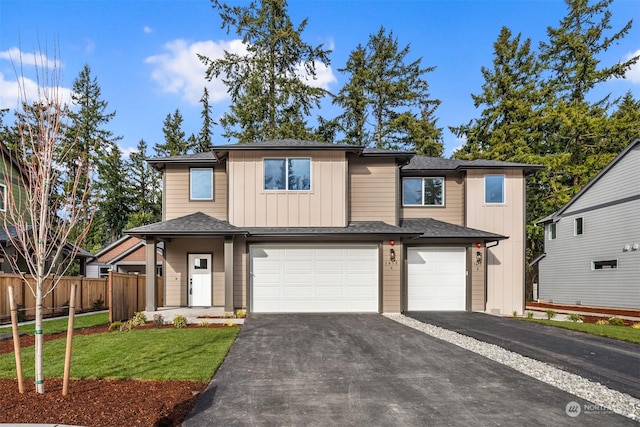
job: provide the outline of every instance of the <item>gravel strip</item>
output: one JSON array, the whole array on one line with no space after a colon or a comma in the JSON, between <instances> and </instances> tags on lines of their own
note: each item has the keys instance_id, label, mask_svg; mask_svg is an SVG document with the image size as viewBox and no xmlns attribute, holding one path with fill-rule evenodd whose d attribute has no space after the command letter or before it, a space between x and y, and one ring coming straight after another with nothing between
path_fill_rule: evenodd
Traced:
<instances>
[{"instance_id":1,"label":"gravel strip","mask_svg":"<svg viewBox=\"0 0 640 427\"><path fill-rule=\"evenodd\" d=\"M481 355L562 390L636 421L640 421L640 400L629 395L609 388L599 383L588 380L580 376L566 372L550 365L507 350L495 345L486 343L450 330L421 322L403 315L395 314L383 314L385 317L434 337Z\"/></svg>"}]
</instances>

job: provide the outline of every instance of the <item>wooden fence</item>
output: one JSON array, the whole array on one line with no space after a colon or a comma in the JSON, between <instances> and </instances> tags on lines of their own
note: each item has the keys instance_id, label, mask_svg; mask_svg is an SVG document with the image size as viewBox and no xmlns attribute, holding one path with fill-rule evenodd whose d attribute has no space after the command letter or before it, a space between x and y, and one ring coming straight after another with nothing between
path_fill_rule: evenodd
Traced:
<instances>
[{"instance_id":1,"label":"wooden fence","mask_svg":"<svg viewBox=\"0 0 640 427\"><path fill-rule=\"evenodd\" d=\"M78 295L76 295L76 312L107 308L108 288L107 279L78 277L60 277L57 285L50 294L46 296L43 302L43 309L45 317L66 313L72 284L78 284ZM24 314L23 319L32 319L35 315L35 297L30 289L35 289L35 281L29 277L27 284L19 275L4 273L0 275L0 322L4 323L10 321L10 312L8 292L8 286L13 286L16 301L21 307L21 318ZM48 289L51 283L50 279L45 282L44 290Z\"/></svg>"},{"instance_id":2,"label":"wooden fence","mask_svg":"<svg viewBox=\"0 0 640 427\"><path fill-rule=\"evenodd\" d=\"M109 277L109 290L108 294L109 298L108 304L110 309L109 312L109 318L110 322L119 321L123 321L132 317L137 312L145 310L146 286L146 275L126 274L110 272ZM156 302L157 306L162 306L163 296L162 291L163 287L162 277L157 277L156 285L157 293L157 297Z\"/></svg>"}]
</instances>

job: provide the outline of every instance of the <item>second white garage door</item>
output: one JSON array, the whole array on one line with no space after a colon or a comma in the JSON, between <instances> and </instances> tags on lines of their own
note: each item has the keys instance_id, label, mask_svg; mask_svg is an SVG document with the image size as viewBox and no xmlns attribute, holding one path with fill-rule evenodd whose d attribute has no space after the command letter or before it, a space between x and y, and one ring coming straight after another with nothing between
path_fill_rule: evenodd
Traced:
<instances>
[{"instance_id":1,"label":"second white garage door","mask_svg":"<svg viewBox=\"0 0 640 427\"><path fill-rule=\"evenodd\" d=\"M267 313L300 312L378 312L378 247L373 245L361 246L302 246L252 245L250 249L251 263L251 289L252 311Z\"/></svg>"},{"instance_id":2,"label":"second white garage door","mask_svg":"<svg viewBox=\"0 0 640 427\"><path fill-rule=\"evenodd\" d=\"M466 309L466 260L464 248L409 248L407 253L408 269L408 279L407 310L412 311L423 311L447 310L456 311Z\"/></svg>"}]
</instances>

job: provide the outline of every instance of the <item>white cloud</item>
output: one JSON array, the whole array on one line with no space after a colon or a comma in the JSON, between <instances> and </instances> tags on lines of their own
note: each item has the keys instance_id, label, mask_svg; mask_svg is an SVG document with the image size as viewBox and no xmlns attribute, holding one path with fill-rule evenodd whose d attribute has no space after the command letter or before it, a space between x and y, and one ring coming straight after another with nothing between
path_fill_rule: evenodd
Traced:
<instances>
[{"instance_id":1,"label":"white cloud","mask_svg":"<svg viewBox=\"0 0 640 427\"><path fill-rule=\"evenodd\" d=\"M143 28L143 32L146 34L149 34L153 32L154 31L153 28L152 28L148 26L144 26Z\"/></svg>"},{"instance_id":2,"label":"white cloud","mask_svg":"<svg viewBox=\"0 0 640 427\"><path fill-rule=\"evenodd\" d=\"M626 72L625 77L626 79L635 84L640 84L640 61L638 61ZM640 55L640 48L634 52L629 54L628 54L625 60L629 60L633 57Z\"/></svg>"},{"instance_id":3,"label":"white cloud","mask_svg":"<svg viewBox=\"0 0 640 427\"><path fill-rule=\"evenodd\" d=\"M204 55L212 59L222 58L225 50L233 53L246 54L246 49L240 40L224 41L217 42L207 41L189 43L179 38L164 45L166 52L146 58L145 62L153 66L151 77L158 84L162 92L180 94L184 100L192 104L197 104L202 96L204 85L209 89L210 102L215 103L223 100L228 97L226 88L220 79L215 79L210 82L205 81L206 66L199 60L197 54Z\"/></svg>"},{"instance_id":4,"label":"white cloud","mask_svg":"<svg viewBox=\"0 0 640 427\"><path fill-rule=\"evenodd\" d=\"M0 109L8 108L14 110L20 107L20 103L24 98L29 104L46 96L52 97L57 96L63 104L70 104L72 91L68 88L60 87L57 88L58 94L55 93L56 89L52 87L40 87L36 81L25 77L20 78L21 84L19 84L19 80L6 80L4 74L0 73Z\"/></svg>"},{"instance_id":5,"label":"white cloud","mask_svg":"<svg viewBox=\"0 0 640 427\"><path fill-rule=\"evenodd\" d=\"M49 69L62 66L59 59L49 58L44 54L40 53L32 53L22 52L17 46L4 51L0 51L0 59L12 61L17 70L22 65L37 66L43 68L49 68Z\"/></svg>"},{"instance_id":6,"label":"white cloud","mask_svg":"<svg viewBox=\"0 0 640 427\"><path fill-rule=\"evenodd\" d=\"M160 87L163 92L178 94L186 101L194 105L199 102L205 84L209 91L210 102L215 103L228 99L227 89L220 79L215 79L210 82L206 82L205 77L206 68L198 58L197 54L204 55L212 59L222 58L225 51L240 55L247 54L247 49L240 39L228 41L204 41L189 43L179 38L164 45L166 52L146 58L145 62L153 66L151 77ZM332 69L322 64L316 64L316 76L315 80L307 79L309 84L318 87L328 89L329 85L337 81ZM305 74L301 64L297 69L300 76Z\"/></svg>"}]
</instances>

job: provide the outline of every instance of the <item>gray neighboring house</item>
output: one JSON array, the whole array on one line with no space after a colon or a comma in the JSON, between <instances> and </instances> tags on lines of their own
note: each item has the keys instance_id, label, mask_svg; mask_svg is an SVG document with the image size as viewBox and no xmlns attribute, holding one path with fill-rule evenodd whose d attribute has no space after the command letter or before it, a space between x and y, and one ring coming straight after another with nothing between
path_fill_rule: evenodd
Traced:
<instances>
[{"instance_id":1,"label":"gray neighboring house","mask_svg":"<svg viewBox=\"0 0 640 427\"><path fill-rule=\"evenodd\" d=\"M539 222L545 226L545 253L539 259L539 297L542 301L555 303L605 307L640 308L640 139L636 139L615 158L561 209Z\"/></svg>"}]
</instances>

